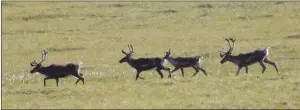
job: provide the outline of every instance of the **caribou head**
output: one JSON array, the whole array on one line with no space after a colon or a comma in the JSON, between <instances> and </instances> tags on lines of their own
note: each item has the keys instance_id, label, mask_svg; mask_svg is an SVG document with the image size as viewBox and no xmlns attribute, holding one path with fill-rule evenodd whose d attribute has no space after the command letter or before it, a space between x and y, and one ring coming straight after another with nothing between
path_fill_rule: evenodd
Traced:
<instances>
[{"instance_id":1,"label":"caribou head","mask_svg":"<svg viewBox=\"0 0 300 110\"><path fill-rule=\"evenodd\" d=\"M42 53L42 59L38 64L34 59L34 61L30 63L30 66L34 67L30 72L30 73L34 73L39 71L42 67L42 62L45 61L46 57L46 54L49 53L45 50L41 51Z\"/></svg>"},{"instance_id":2,"label":"caribou head","mask_svg":"<svg viewBox=\"0 0 300 110\"><path fill-rule=\"evenodd\" d=\"M123 50L122 49L122 53L126 55L126 56L119 61L119 63L128 62L131 58L131 54L133 53L133 49L132 45L128 45L129 51L129 53L127 53Z\"/></svg>"},{"instance_id":3,"label":"caribou head","mask_svg":"<svg viewBox=\"0 0 300 110\"><path fill-rule=\"evenodd\" d=\"M222 63L222 64L228 61L228 60L231 55L232 51L234 48L234 43L235 39L231 38L227 39L229 38L224 39L228 42L229 46L229 50L226 52L222 50L220 50L220 56L222 59L220 63ZM231 46L230 41L232 42L233 46Z\"/></svg>"}]
</instances>

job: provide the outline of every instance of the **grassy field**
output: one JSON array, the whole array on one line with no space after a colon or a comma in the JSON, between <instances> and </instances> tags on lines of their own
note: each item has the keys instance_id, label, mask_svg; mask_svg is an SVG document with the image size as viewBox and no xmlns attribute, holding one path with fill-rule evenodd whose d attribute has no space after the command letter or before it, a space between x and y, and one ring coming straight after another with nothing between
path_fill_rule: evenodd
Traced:
<instances>
[{"instance_id":1,"label":"grassy field","mask_svg":"<svg viewBox=\"0 0 300 110\"><path fill-rule=\"evenodd\" d=\"M147 109L164 108L300 108L300 47L300 2L2 2L2 91L2 108L143 108ZM207 77L200 73L196 77L191 77L194 72L192 68L185 69L186 77L182 77L180 71L176 71L171 79L167 78L168 73L164 71L164 79L160 79L159 75L153 70L144 72L140 75L146 79L135 81L135 72L128 64L119 64L119 60L124 57L120 50L128 51L127 44L132 44L135 50L132 58L147 57L163 57L166 51L171 48L173 57L201 55L205 57L202 63L203 68L207 70ZM229 47L223 38L233 37L237 40L234 55L244 52L248 52L270 46L270 54L269 59L276 62L279 68L280 76L272 66L266 64L267 68L265 74L261 73L262 69L258 63L249 67L249 74L245 74L244 68L239 76L235 76L238 67L230 63L220 64L219 49ZM60 86L56 87L55 80L47 80L47 87L43 87L43 75L28 73L33 68L28 64L34 60L40 61L41 57L40 50L47 49L49 53L44 65L82 62L81 71L84 75L86 81L85 85L79 84L75 86L76 77L65 78L60 80ZM166 66L173 68L168 62Z\"/></svg>"}]
</instances>

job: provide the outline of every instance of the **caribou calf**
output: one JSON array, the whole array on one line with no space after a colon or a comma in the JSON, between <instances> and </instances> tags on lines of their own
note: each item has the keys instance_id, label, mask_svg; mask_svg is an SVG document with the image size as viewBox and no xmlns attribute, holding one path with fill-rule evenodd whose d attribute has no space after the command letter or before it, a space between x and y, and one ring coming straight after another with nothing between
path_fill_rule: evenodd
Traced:
<instances>
[{"instance_id":1,"label":"caribou calf","mask_svg":"<svg viewBox=\"0 0 300 110\"><path fill-rule=\"evenodd\" d=\"M139 77L141 79L145 79L139 76L142 71L144 71L152 69L156 69L156 70L159 74L162 80L163 76L164 77L161 71L161 70L165 70L169 72L170 74L170 69L164 66L163 63L164 65L164 60L161 58L155 57L157 58L143 58L135 59L131 58L131 54L133 53L133 49L132 45L128 46L128 47L130 51L131 52L127 53L123 50L122 49L122 53L126 55L126 56L119 61L119 63L127 62L131 67L135 68L137 72L136 77L136 81Z\"/></svg>"},{"instance_id":2,"label":"caribou calf","mask_svg":"<svg viewBox=\"0 0 300 110\"><path fill-rule=\"evenodd\" d=\"M170 53L171 49L171 47L167 53L166 51L166 56L165 54L164 59L166 59L175 67L174 70L172 70L168 77L171 78L171 73L174 73L172 72L179 70L177 69L181 69L182 75L184 78L184 72L183 68L189 67L193 67L194 68L196 72L193 76L195 76L199 71L199 70L201 71L207 76L206 72L207 71L202 68L201 69L200 62L201 64L201 59L203 59L203 57L201 56L186 57L182 57L174 58L170 56L171 52Z\"/></svg>"},{"instance_id":3,"label":"caribou calf","mask_svg":"<svg viewBox=\"0 0 300 110\"><path fill-rule=\"evenodd\" d=\"M275 63L269 60L268 61L269 49L271 47L268 47L262 50L256 50L252 52L246 53L240 53L240 54L235 56L231 55L232 51L234 48L234 43L235 39L231 38L227 39L228 38L224 39L227 41L229 45L229 49L227 52L221 51L220 52L220 57L223 59L219 62L222 64L228 61L233 63L237 65L238 67L238 69L236 74L237 76L240 72L242 67L245 67L246 71L247 74L248 72L248 66L249 66L255 63L259 63L263 69L262 72L263 73L265 72L266 66L265 67L264 63L269 63L267 64L273 65L279 75L278 69ZM233 46L231 46L230 41L232 42Z\"/></svg>"},{"instance_id":4,"label":"caribou calf","mask_svg":"<svg viewBox=\"0 0 300 110\"><path fill-rule=\"evenodd\" d=\"M48 51L44 50L42 52L42 61L38 63L37 64L35 60L29 64L32 66L34 66L34 68L29 72L33 74L33 73L38 72L46 76L46 78L44 78L44 86L46 86L46 80L51 79L56 79L56 84L58 88L59 78L61 78L66 77L70 75L72 75L78 78L75 84L76 84L81 80L83 83L84 85L84 78L82 76L84 75L81 73L79 73L80 67L79 69L79 64L72 63L61 65L52 64L52 65L46 67L42 66L42 62L45 61L47 52Z\"/></svg>"}]
</instances>

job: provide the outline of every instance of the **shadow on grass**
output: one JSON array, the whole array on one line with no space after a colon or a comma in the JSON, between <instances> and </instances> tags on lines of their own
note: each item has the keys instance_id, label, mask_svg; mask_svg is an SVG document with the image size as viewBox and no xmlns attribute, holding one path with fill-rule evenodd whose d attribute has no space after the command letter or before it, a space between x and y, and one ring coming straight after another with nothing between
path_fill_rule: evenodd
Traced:
<instances>
[{"instance_id":1,"label":"shadow on grass","mask_svg":"<svg viewBox=\"0 0 300 110\"><path fill-rule=\"evenodd\" d=\"M28 90L24 89L26 90L19 90L11 93L14 94L23 94L24 96L24 94L28 95L39 94L39 93L45 95L47 95L51 93L55 92L55 90L34 90L26 89Z\"/></svg>"},{"instance_id":2,"label":"shadow on grass","mask_svg":"<svg viewBox=\"0 0 300 110\"><path fill-rule=\"evenodd\" d=\"M99 8L106 7L112 7L121 8L126 6L127 5L119 4L110 4L106 5L100 5L96 6Z\"/></svg>"},{"instance_id":3,"label":"shadow on grass","mask_svg":"<svg viewBox=\"0 0 300 110\"><path fill-rule=\"evenodd\" d=\"M211 56L211 54L209 53L204 53L200 55L205 59L212 57Z\"/></svg>"},{"instance_id":4,"label":"shadow on grass","mask_svg":"<svg viewBox=\"0 0 300 110\"><path fill-rule=\"evenodd\" d=\"M23 6L14 4L16 3L10 2L10 3L7 1L4 2L3 2L0 4L4 7L9 7L7 6L12 7L25 7Z\"/></svg>"},{"instance_id":5,"label":"shadow on grass","mask_svg":"<svg viewBox=\"0 0 300 110\"><path fill-rule=\"evenodd\" d=\"M167 86L171 86L175 84L174 82L165 82L164 85Z\"/></svg>"},{"instance_id":6,"label":"shadow on grass","mask_svg":"<svg viewBox=\"0 0 300 110\"><path fill-rule=\"evenodd\" d=\"M238 19L243 20L250 20L252 19L248 16L239 16L241 17L237 17Z\"/></svg>"},{"instance_id":7,"label":"shadow on grass","mask_svg":"<svg viewBox=\"0 0 300 110\"><path fill-rule=\"evenodd\" d=\"M169 10L159 11L156 13L166 13L164 14L171 13L178 13L178 11L170 9Z\"/></svg>"},{"instance_id":8,"label":"shadow on grass","mask_svg":"<svg viewBox=\"0 0 300 110\"><path fill-rule=\"evenodd\" d=\"M252 16L241 16L237 17L237 19L242 20L252 20L258 18L270 18L274 16L275 15L267 14L266 15L254 16L250 17Z\"/></svg>"},{"instance_id":9,"label":"shadow on grass","mask_svg":"<svg viewBox=\"0 0 300 110\"><path fill-rule=\"evenodd\" d=\"M212 5L208 4L202 4L197 6L199 8L214 8Z\"/></svg>"},{"instance_id":10,"label":"shadow on grass","mask_svg":"<svg viewBox=\"0 0 300 110\"><path fill-rule=\"evenodd\" d=\"M300 34L295 34L297 35L292 35L286 36L286 38L293 39L300 39Z\"/></svg>"},{"instance_id":11,"label":"shadow on grass","mask_svg":"<svg viewBox=\"0 0 300 110\"><path fill-rule=\"evenodd\" d=\"M82 50L86 48L78 47L80 48L72 47L69 47L65 48L47 48L48 51L53 52L62 52L69 51Z\"/></svg>"},{"instance_id":12,"label":"shadow on grass","mask_svg":"<svg viewBox=\"0 0 300 110\"><path fill-rule=\"evenodd\" d=\"M85 70L94 69L96 67L82 67L81 70Z\"/></svg>"},{"instance_id":13,"label":"shadow on grass","mask_svg":"<svg viewBox=\"0 0 300 110\"><path fill-rule=\"evenodd\" d=\"M32 20L36 20L48 18L52 19L57 18L65 17L69 17L71 15L63 14L39 14L37 15L31 15L23 17L21 17L21 19L27 21Z\"/></svg>"},{"instance_id":14,"label":"shadow on grass","mask_svg":"<svg viewBox=\"0 0 300 110\"><path fill-rule=\"evenodd\" d=\"M214 5L208 4L201 4L196 7L198 8L205 8L209 9L216 8L245 8L245 6L243 5L239 5L225 4Z\"/></svg>"},{"instance_id":15,"label":"shadow on grass","mask_svg":"<svg viewBox=\"0 0 300 110\"><path fill-rule=\"evenodd\" d=\"M284 1L277 1L279 2L275 2L275 4L284 4Z\"/></svg>"}]
</instances>

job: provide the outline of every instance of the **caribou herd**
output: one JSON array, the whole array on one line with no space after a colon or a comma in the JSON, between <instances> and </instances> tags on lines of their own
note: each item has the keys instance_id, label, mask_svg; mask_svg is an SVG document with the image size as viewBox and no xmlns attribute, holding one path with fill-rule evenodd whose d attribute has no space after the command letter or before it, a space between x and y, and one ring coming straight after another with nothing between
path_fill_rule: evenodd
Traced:
<instances>
[{"instance_id":1,"label":"caribou herd","mask_svg":"<svg viewBox=\"0 0 300 110\"><path fill-rule=\"evenodd\" d=\"M150 58L141 58L135 59L130 56L134 53L133 45L128 45L129 51L128 53L123 50L122 49L122 53L126 56L120 60L119 63L127 62L130 66L136 70L136 75L135 80L142 79L145 79L140 76L141 72L149 70L155 69L162 79L164 77L161 70L164 70L169 72L168 78L171 78L171 74L179 69L180 69L183 77L184 77L184 68L191 67L195 70L195 73L191 76L195 76L200 70L206 77L207 75L206 70L202 68L200 64L204 56L200 56L180 57L174 58L171 56L171 48L168 50L163 58L158 57ZM235 56L231 54L234 48L235 39L231 38L226 38L226 40L229 45L229 50L227 51L220 50L220 57L223 59L219 62L222 64L228 61L233 63L237 65L238 69L236 73L236 77L244 66L247 74L248 72L248 66L249 66L255 63L259 63L262 68L262 72L263 74L266 68L264 62L273 66L279 75L279 72L275 62L268 60L269 50L270 47L260 50L255 50L251 52L247 53L241 53ZM76 63L72 63L61 65L53 64L46 67L41 65L43 61L45 61L48 52L44 49L42 52L42 60L37 64L35 60L29 64L34 67L30 72L31 73L39 72L47 77L44 78L44 86L46 86L46 79L56 79L56 84L58 87L59 79L65 77L72 75L78 78L75 84L77 84L80 80L84 85L84 80L83 75L80 71L80 65ZM168 67L164 66L166 60L175 67L172 71ZM229 43L232 42L232 46L231 43Z\"/></svg>"}]
</instances>

